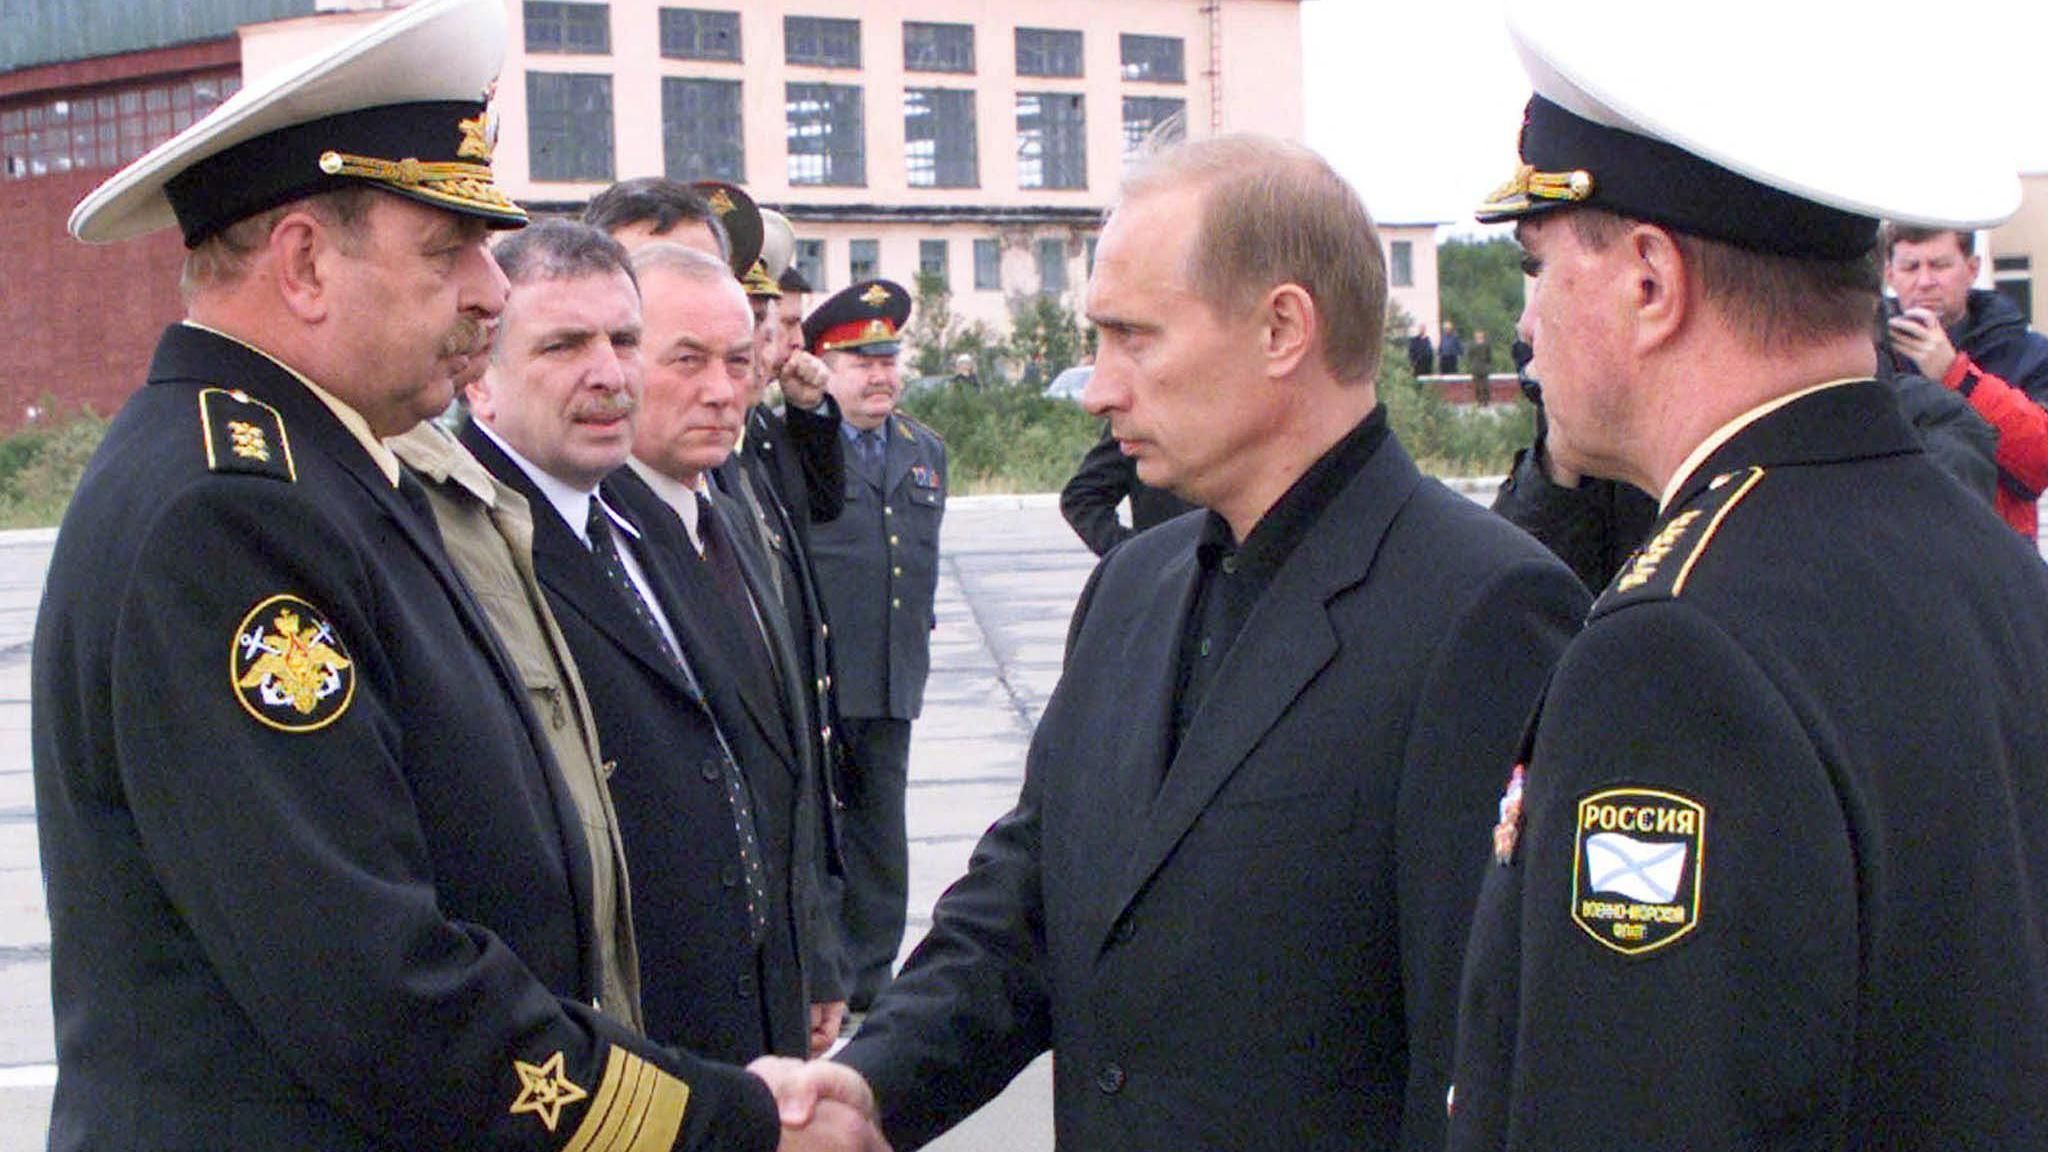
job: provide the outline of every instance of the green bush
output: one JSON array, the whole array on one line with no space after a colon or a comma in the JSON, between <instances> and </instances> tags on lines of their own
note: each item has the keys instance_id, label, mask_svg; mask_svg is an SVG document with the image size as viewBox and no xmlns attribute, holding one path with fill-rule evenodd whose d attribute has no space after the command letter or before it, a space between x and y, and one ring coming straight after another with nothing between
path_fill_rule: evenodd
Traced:
<instances>
[{"instance_id":1,"label":"green bush","mask_svg":"<svg viewBox=\"0 0 2048 1152\"><path fill-rule=\"evenodd\" d=\"M1100 422L1072 402L1045 398L1036 387L1008 384L972 389L949 383L905 398L903 408L946 440L951 489L962 494L1057 491L1071 475L1081 457L1100 435Z\"/></svg>"},{"instance_id":2,"label":"green bush","mask_svg":"<svg viewBox=\"0 0 2048 1152\"><path fill-rule=\"evenodd\" d=\"M0 439L0 528L52 527L60 521L88 461L104 436L107 421L88 410L66 421L27 428Z\"/></svg>"},{"instance_id":3,"label":"green bush","mask_svg":"<svg viewBox=\"0 0 2048 1152\"><path fill-rule=\"evenodd\" d=\"M1495 402L1485 409L1448 403L1437 387L1417 382L1404 358L1390 355L1383 360L1378 389L1391 425L1423 471L1440 476L1480 476L1506 473L1515 451L1531 442L1534 432L1534 409L1521 394L1512 377L1496 377L1493 389Z\"/></svg>"}]
</instances>

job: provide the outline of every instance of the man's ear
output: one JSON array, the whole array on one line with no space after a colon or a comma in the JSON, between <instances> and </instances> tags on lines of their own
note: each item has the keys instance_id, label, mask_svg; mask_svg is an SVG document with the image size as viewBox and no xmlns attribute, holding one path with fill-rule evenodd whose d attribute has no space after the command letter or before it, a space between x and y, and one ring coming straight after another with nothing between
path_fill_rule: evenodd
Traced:
<instances>
[{"instance_id":1,"label":"man's ear","mask_svg":"<svg viewBox=\"0 0 2048 1152\"><path fill-rule=\"evenodd\" d=\"M1639 223L1631 227L1622 243L1629 260L1626 304L1634 324L1636 348L1644 352L1671 341L1691 318L1690 311L1697 307L1699 299L1690 260L1671 234L1659 226Z\"/></svg>"},{"instance_id":2,"label":"man's ear","mask_svg":"<svg viewBox=\"0 0 2048 1152\"><path fill-rule=\"evenodd\" d=\"M283 216L273 227L267 241L267 250L281 298L296 318L307 323L318 323L327 319L332 307L333 260L340 255L331 230L310 212L296 211Z\"/></svg>"},{"instance_id":3,"label":"man's ear","mask_svg":"<svg viewBox=\"0 0 2048 1152\"><path fill-rule=\"evenodd\" d=\"M1278 285L1266 294L1262 307L1262 353L1269 377L1278 378L1292 374L1312 351L1319 335L1320 319L1313 300L1304 288L1291 282Z\"/></svg>"}]
</instances>

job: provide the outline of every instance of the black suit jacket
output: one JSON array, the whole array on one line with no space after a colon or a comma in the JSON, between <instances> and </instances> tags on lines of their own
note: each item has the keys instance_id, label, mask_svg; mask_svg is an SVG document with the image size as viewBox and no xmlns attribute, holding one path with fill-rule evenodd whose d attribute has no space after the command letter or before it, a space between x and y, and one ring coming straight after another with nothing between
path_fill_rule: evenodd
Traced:
<instances>
[{"instance_id":1,"label":"black suit jacket","mask_svg":"<svg viewBox=\"0 0 2048 1152\"><path fill-rule=\"evenodd\" d=\"M1435 1149L1441 1143L1453 1000L1463 940L1508 759L1537 690L1581 615L1587 596L1572 574L1525 535L1419 473L1390 436L1311 527L1247 619L1169 767L1165 762L1182 629L1195 583L1201 517L1182 518L1131 539L1101 563L1075 612L1064 674L1034 735L1019 804L981 839L967 873L938 903L932 929L841 1056L871 1079L894 1145L913 1148L969 1113L1047 1046L1054 1048L1056 1134L1061 1147L1182 1152L1191 1149Z\"/></svg>"},{"instance_id":2,"label":"black suit jacket","mask_svg":"<svg viewBox=\"0 0 2048 1152\"><path fill-rule=\"evenodd\" d=\"M572 800L546 755L515 671L442 550L428 511L409 503L327 408L279 365L229 340L180 325L164 334L146 385L111 424L69 510L53 556L34 647L36 804L49 905L59 1081L51 1110L51 1148L385 1149L476 1145L553 1150L619 1123L664 1148L663 1114L690 1147L774 1147L773 1101L744 1073L672 1053L594 1012L587 861ZM263 674L254 653L296 627L345 660L292 705L289 673ZM527 1079L559 1089L543 1109ZM628 1107L600 1118L596 1099Z\"/></svg>"},{"instance_id":3,"label":"black suit jacket","mask_svg":"<svg viewBox=\"0 0 2048 1152\"><path fill-rule=\"evenodd\" d=\"M840 413L836 399L827 395L816 413L792 407L779 414L760 404L749 411L743 453L766 464L779 497L794 519L799 539L807 545L810 524L836 520L844 503L845 462Z\"/></svg>"},{"instance_id":4,"label":"black suit jacket","mask_svg":"<svg viewBox=\"0 0 2048 1152\"><path fill-rule=\"evenodd\" d=\"M535 570L569 644L591 700L628 861L648 1033L658 1041L717 1059L740 1063L769 1052L803 1055L804 1003L794 952L792 910L785 898L768 913L769 933L758 954L748 941L746 890L719 759L730 751L753 787L755 825L771 880L788 873L787 838L777 835L776 807L763 785L774 787L743 709L722 709L718 698L734 678L702 635L703 613L661 541L662 522L618 492L619 476L600 485L600 498L635 525L637 541L615 533L633 552L685 651L687 673L639 619L605 574L602 564L516 463L473 424L463 428L460 439L492 473L533 505Z\"/></svg>"},{"instance_id":5,"label":"black suit jacket","mask_svg":"<svg viewBox=\"0 0 2048 1152\"><path fill-rule=\"evenodd\" d=\"M726 539L738 543L737 555L773 662L767 684L736 675L723 649L741 638L726 626L756 627L732 615L716 620L694 611L689 626L715 671L707 677L709 700L755 789L757 822L773 859L778 890L794 911L797 928L797 963L809 1003L841 999L837 933L821 890L829 845L829 796L823 781L816 724L809 711L793 640L775 611L756 537L744 519L748 514L734 499L714 489L710 498ZM622 469L607 481L607 491L647 526L649 540L683 576L686 594L699 600L715 594L702 560L676 513L631 469ZM778 1045L788 1040L778 1019Z\"/></svg>"},{"instance_id":6,"label":"black suit jacket","mask_svg":"<svg viewBox=\"0 0 2048 1152\"><path fill-rule=\"evenodd\" d=\"M1933 467L1884 384L1867 381L1827 389L1791 403L1734 434L1681 485L1638 557L1622 569L1557 667L1525 751L1526 781L1509 863L1490 867L1474 925L1460 1010L1453 1149L1604 1147L1906 1149L2048 1147L2048 874L2048 569L1988 506Z\"/></svg>"},{"instance_id":7,"label":"black suit jacket","mask_svg":"<svg viewBox=\"0 0 2048 1152\"><path fill-rule=\"evenodd\" d=\"M1099 557L1130 536L1193 510L1196 506L1168 491L1144 484L1137 476L1136 462L1123 453L1106 427L1100 440L1090 448L1059 495L1060 512L1089 549ZM1128 528L1119 521L1116 508L1128 497L1132 507L1132 524Z\"/></svg>"}]
</instances>

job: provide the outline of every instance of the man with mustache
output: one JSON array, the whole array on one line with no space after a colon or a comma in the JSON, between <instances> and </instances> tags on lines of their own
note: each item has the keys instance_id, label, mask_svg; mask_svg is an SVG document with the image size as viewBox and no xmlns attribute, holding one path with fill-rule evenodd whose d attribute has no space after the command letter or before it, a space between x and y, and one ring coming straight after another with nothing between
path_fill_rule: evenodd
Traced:
<instances>
[{"instance_id":1,"label":"man with mustache","mask_svg":"<svg viewBox=\"0 0 2048 1152\"><path fill-rule=\"evenodd\" d=\"M729 614L704 596L702 582L673 563L682 554L681 525L620 496L631 475L613 475L632 450L645 375L641 298L625 249L595 227L545 220L501 246L495 252L512 288L488 370L467 390L474 418L459 437L489 472L534 507L534 566L589 694L627 857L647 1034L659 1042L728 1062L806 1053L807 1021L797 963L786 798L757 790L739 767L751 757L747 719L717 701L732 673L706 631ZM729 447L733 427L706 432Z\"/></svg>"},{"instance_id":2,"label":"man with mustache","mask_svg":"<svg viewBox=\"0 0 2048 1152\"><path fill-rule=\"evenodd\" d=\"M163 334L146 384L112 422L59 531L33 652L35 805L50 918L58 1071L48 1142L52 1148L392 1149L767 1149L783 1138L769 1090L756 1077L654 1044L610 1016L590 929L591 867L574 805L516 665L445 548L419 485L382 443L443 410L478 338L505 306L506 282L484 241L489 229L521 226L526 214L495 185L486 90L504 53L505 7L494 0L422 0L267 76L85 197L70 222L80 240L110 243L177 225L186 243L186 320ZM843 1111L826 1122L844 1140L859 1138L858 1117Z\"/></svg>"},{"instance_id":3,"label":"man with mustache","mask_svg":"<svg viewBox=\"0 0 2048 1152\"><path fill-rule=\"evenodd\" d=\"M824 302L802 324L809 351L823 358L831 373L828 389L843 413L846 465L843 508L838 518L811 529L812 561L832 632L832 667L843 759L839 781L841 843L845 874L839 922L846 955L850 1011L864 1011L889 980L905 926L908 876L905 799L912 722L921 710L935 611L939 531L945 503L946 459L944 443L929 428L897 411L899 333L911 310L910 296L899 284L875 279L855 284Z\"/></svg>"}]
</instances>

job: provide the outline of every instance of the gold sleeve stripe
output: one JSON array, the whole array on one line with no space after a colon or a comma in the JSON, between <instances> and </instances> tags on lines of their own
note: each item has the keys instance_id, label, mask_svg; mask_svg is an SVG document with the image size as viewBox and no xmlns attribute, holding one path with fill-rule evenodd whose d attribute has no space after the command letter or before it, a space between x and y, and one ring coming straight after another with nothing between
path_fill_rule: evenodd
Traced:
<instances>
[{"instance_id":1,"label":"gold sleeve stripe","mask_svg":"<svg viewBox=\"0 0 2048 1152\"><path fill-rule=\"evenodd\" d=\"M611 1051L601 1083L584 1120L565 1146L562 1152L669 1152L680 1132L689 1096L688 1085L617 1045Z\"/></svg>"}]
</instances>

